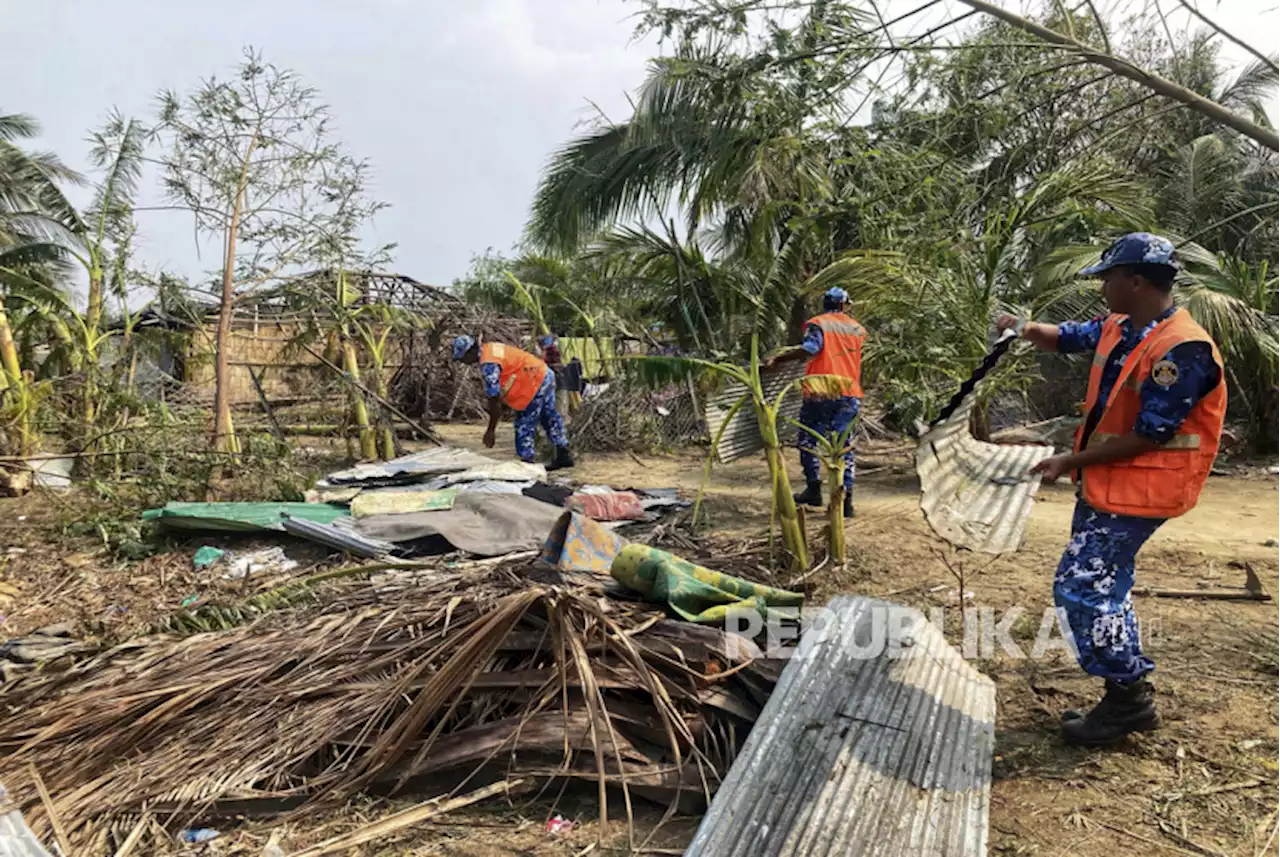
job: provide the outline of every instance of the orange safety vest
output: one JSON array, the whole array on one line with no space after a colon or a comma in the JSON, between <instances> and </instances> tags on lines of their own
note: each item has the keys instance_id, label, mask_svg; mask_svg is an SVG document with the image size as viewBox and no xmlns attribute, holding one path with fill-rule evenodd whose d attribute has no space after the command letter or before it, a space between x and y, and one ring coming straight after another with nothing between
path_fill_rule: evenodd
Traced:
<instances>
[{"instance_id":1,"label":"orange safety vest","mask_svg":"<svg viewBox=\"0 0 1280 857\"><path fill-rule=\"evenodd\" d=\"M542 360L516 347L502 343L483 343L481 351L480 363L496 363L500 368L500 394L503 402L515 411L523 411L529 406L544 381L548 368Z\"/></svg>"},{"instance_id":2,"label":"orange safety vest","mask_svg":"<svg viewBox=\"0 0 1280 857\"><path fill-rule=\"evenodd\" d=\"M863 392L860 382L862 351L866 331L855 319L841 312L830 312L811 318L807 324L815 326L823 333L823 348L809 360L806 369L806 376L817 375L832 375L840 378L820 378L803 381L804 397L810 398L828 399L842 397L861 397Z\"/></svg>"},{"instance_id":3,"label":"orange safety vest","mask_svg":"<svg viewBox=\"0 0 1280 857\"><path fill-rule=\"evenodd\" d=\"M1141 410L1141 387L1155 373L1157 384L1163 377L1175 381L1177 368L1163 358L1178 344L1194 341L1208 342L1221 373L1220 384L1197 402L1170 442L1130 459L1086 467L1081 472L1082 496L1090 506L1104 512L1149 518L1169 518L1182 515L1195 506L1218 451L1227 405L1226 381L1222 358L1212 338L1181 308L1154 328L1125 359L1123 367L1089 441L1100 442L1131 432ZM1102 375L1110 353L1122 339L1121 324L1125 316L1113 314L1105 319L1090 374L1085 410L1086 418L1077 431L1075 449L1078 453L1085 447L1084 429L1087 418L1097 401Z\"/></svg>"}]
</instances>

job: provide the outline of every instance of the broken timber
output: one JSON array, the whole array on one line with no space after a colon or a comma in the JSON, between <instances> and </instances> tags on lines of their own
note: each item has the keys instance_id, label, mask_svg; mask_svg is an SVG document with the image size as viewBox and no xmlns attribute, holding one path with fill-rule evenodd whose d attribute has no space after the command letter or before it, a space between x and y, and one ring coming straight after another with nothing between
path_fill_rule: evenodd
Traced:
<instances>
[{"instance_id":1,"label":"broken timber","mask_svg":"<svg viewBox=\"0 0 1280 857\"><path fill-rule=\"evenodd\" d=\"M816 857L820 855L982 857L986 852L995 713L994 685L962 658L918 611L884 602L845 596L829 603L822 622L810 626L714 799L685 857Z\"/></svg>"}]
</instances>

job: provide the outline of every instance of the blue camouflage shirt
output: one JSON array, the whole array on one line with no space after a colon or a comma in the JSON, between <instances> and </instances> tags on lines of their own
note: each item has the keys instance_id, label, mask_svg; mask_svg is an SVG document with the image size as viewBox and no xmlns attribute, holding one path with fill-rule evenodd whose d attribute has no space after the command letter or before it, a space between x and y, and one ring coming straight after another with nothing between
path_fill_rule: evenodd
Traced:
<instances>
[{"instance_id":1,"label":"blue camouflage shirt","mask_svg":"<svg viewBox=\"0 0 1280 857\"><path fill-rule=\"evenodd\" d=\"M812 356L817 355L822 349L824 343L824 339L822 331L817 325L809 324L806 327L801 346L806 352Z\"/></svg>"},{"instance_id":2,"label":"blue camouflage shirt","mask_svg":"<svg viewBox=\"0 0 1280 857\"><path fill-rule=\"evenodd\" d=\"M491 398L498 397L501 392L501 385L500 381L501 369L500 365L496 363L485 362L480 364L480 368L486 395Z\"/></svg>"},{"instance_id":3,"label":"blue camouflage shirt","mask_svg":"<svg viewBox=\"0 0 1280 857\"><path fill-rule=\"evenodd\" d=\"M1162 359L1174 362L1179 369L1177 380L1168 387L1160 386L1148 377L1140 391L1141 410L1132 430L1141 437L1163 444L1170 441L1197 402L1221 383L1221 372L1213 357L1211 345L1204 342L1186 342L1173 347ZM1172 315L1176 308L1170 308L1140 330L1135 330L1127 318L1121 322L1122 339L1112 351L1102 373L1097 402L1086 418L1084 435L1086 442L1096 427L1128 355L1160 322ZM1058 349L1060 353L1075 353L1096 350L1106 316L1101 316L1085 322L1065 322L1058 326Z\"/></svg>"}]
</instances>

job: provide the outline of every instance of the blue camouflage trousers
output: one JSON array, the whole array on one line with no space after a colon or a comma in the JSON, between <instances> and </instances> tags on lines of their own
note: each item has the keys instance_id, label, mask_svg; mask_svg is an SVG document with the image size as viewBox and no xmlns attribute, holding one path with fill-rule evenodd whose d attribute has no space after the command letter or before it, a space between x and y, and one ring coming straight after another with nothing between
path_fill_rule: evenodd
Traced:
<instances>
[{"instance_id":1,"label":"blue camouflage trousers","mask_svg":"<svg viewBox=\"0 0 1280 857\"><path fill-rule=\"evenodd\" d=\"M515 446L518 457L524 461L531 462L535 460L535 439L537 426L541 424L551 443L558 448L569 447L562 418L556 407L556 385L554 373L548 370L542 384L527 408L515 414L513 421L515 432Z\"/></svg>"},{"instance_id":2,"label":"blue camouflage trousers","mask_svg":"<svg viewBox=\"0 0 1280 857\"><path fill-rule=\"evenodd\" d=\"M1156 665L1141 652L1138 623L1131 598L1135 575L1135 558L1138 550L1165 521L1099 512L1079 498L1074 509L1071 537L1057 569L1054 586L1055 606L1065 615L1073 636L1079 664L1088 673L1126 685L1132 684L1153 670Z\"/></svg>"},{"instance_id":3,"label":"blue camouflage trousers","mask_svg":"<svg viewBox=\"0 0 1280 857\"><path fill-rule=\"evenodd\" d=\"M804 398L799 413L799 423L824 436L843 433L853 422L860 411L860 397L842 397L833 399ZM820 461L813 451L818 447L817 439L803 429L799 429L797 446L800 450L800 461L806 481L812 483L822 481ZM844 457L846 464L843 475L843 484L847 495L853 488L855 471L855 459L850 437L850 447Z\"/></svg>"}]
</instances>

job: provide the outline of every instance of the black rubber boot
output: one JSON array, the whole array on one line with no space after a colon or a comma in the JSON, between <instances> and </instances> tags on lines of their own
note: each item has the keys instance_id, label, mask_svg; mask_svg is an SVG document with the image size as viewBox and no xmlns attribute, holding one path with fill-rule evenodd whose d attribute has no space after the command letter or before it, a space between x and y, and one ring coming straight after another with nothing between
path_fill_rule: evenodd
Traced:
<instances>
[{"instance_id":1,"label":"black rubber boot","mask_svg":"<svg viewBox=\"0 0 1280 857\"><path fill-rule=\"evenodd\" d=\"M1095 707L1082 717L1070 717L1072 711L1064 714L1061 726L1064 740L1068 743L1084 746L1104 746L1114 743L1132 732L1156 730L1162 724L1154 704L1154 689L1148 681L1141 679L1132 685L1124 686L1108 680L1104 697Z\"/></svg>"},{"instance_id":2,"label":"black rubber boot","mask_svg":"<svg viewBox=\"0 0 1280 857\"><path fill-rule=\"evenodd\" d=\"M1103 698L1091 710L1069 709L1060 714L1060 723L1085 719L1090 713L1097 712L1100 716L1116 701L1116 694L1113 689L1122 687L1114 682L1107 681Z\"/></svg>"},{"instance_id":3,"label":"black rubber boot","mask_svg":"<svg viewBox=\"0 0 1280 857\"><path fill-rule=\"evenodd\" d=\"M843 500L843 514L846 519L855 517L855 513L851 493L845 493Z\"/></svg>"},{"instance_id":4,"label":"black rubber boot","mask_svg":"<svg viewBox=\"0 0 1280 857\"><path fill-rule=\"evenodd\" d=\"M555 451L555 455L552 461L547 467L547 471L552 471L574 467L575 463L568 447L556 447Z\"/></svg>"},{"instance_id":5,"label":"black rubber boot","mask_svg":"<svg viewBox=\"0 0 1280 857\"><path fill-rule=\"evenodd\" d=\"M794 500L796 504L819 508L823 507L821 486L821 482L808 482L805 491L794 495Z\"/></svg>"}]
</instances>

